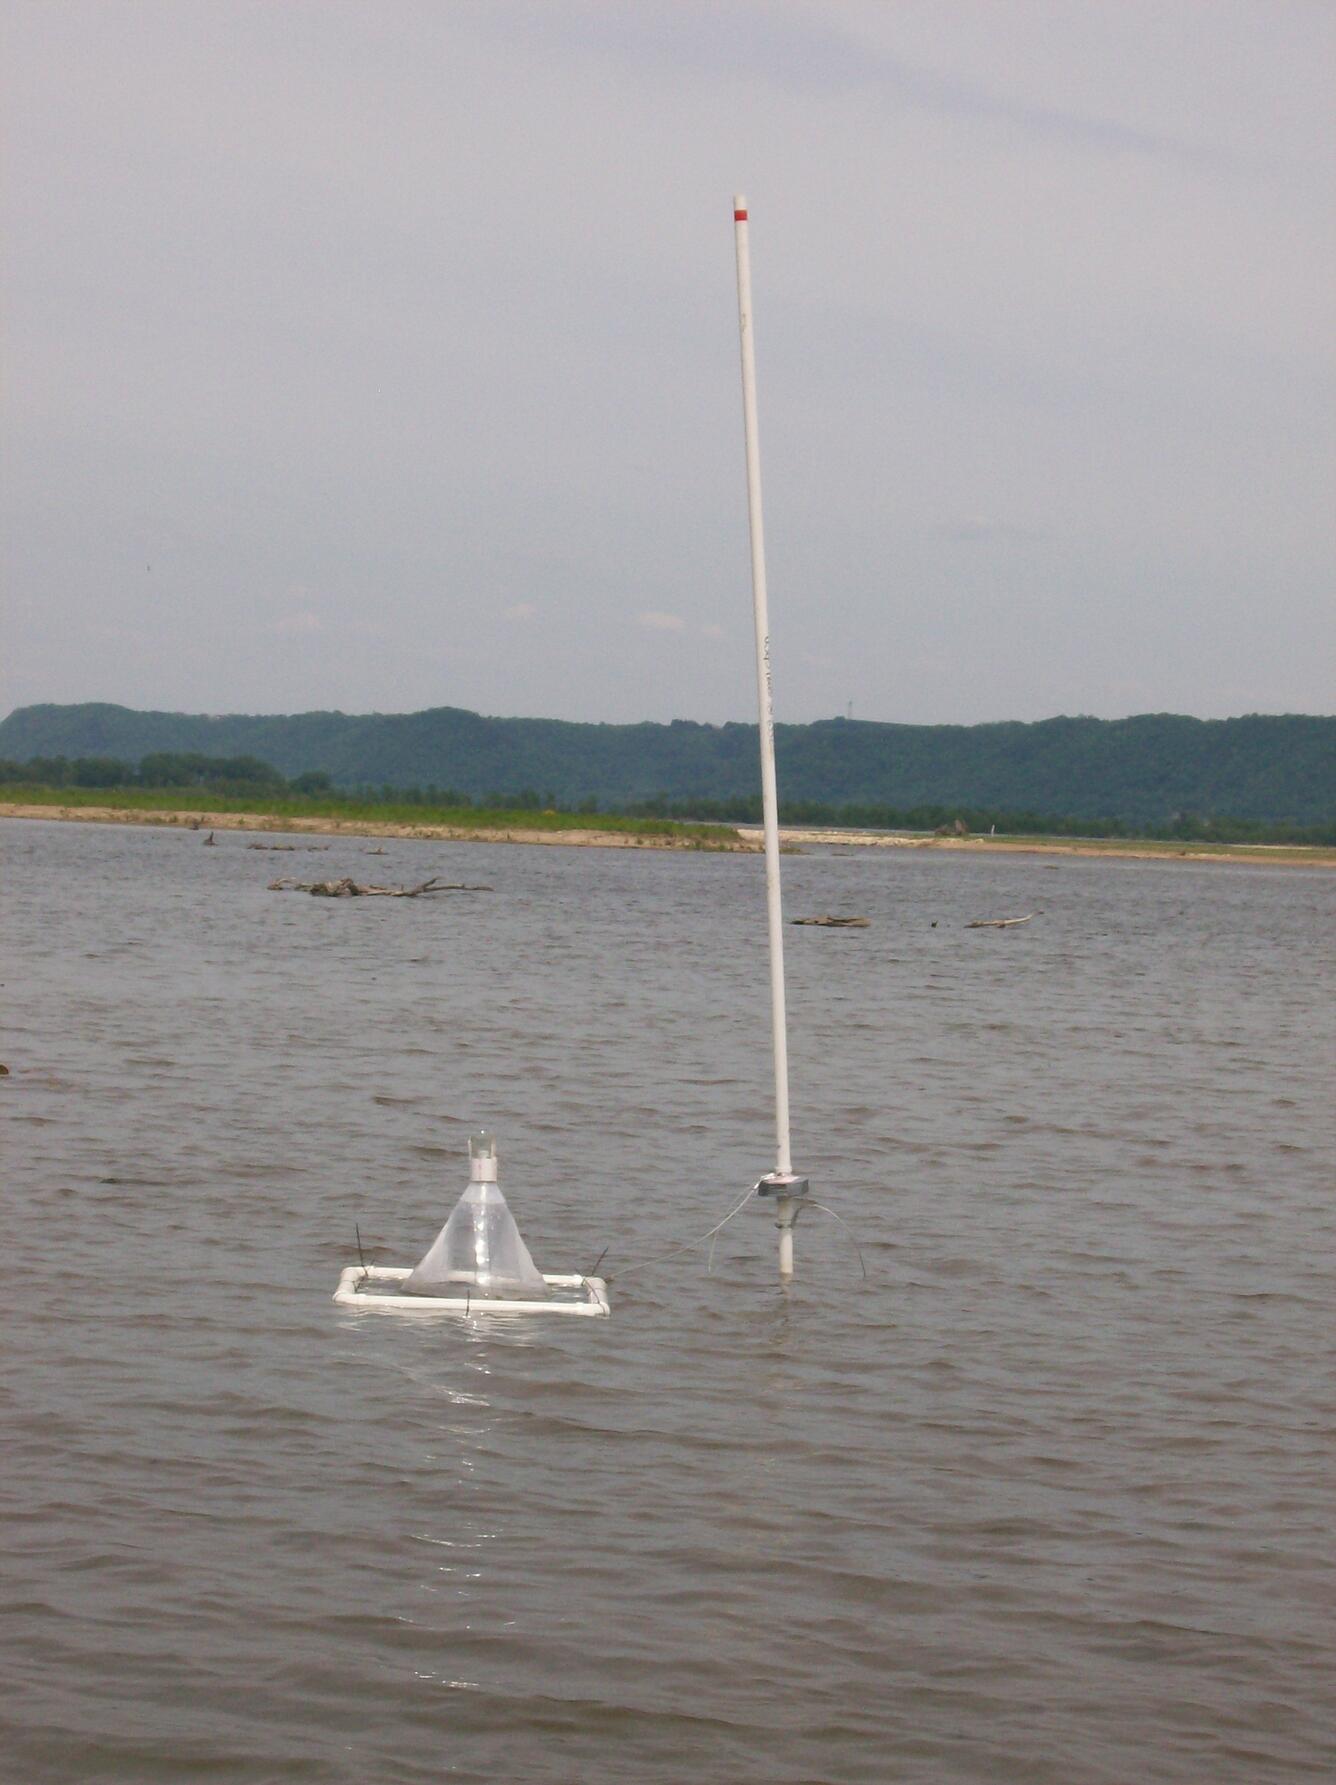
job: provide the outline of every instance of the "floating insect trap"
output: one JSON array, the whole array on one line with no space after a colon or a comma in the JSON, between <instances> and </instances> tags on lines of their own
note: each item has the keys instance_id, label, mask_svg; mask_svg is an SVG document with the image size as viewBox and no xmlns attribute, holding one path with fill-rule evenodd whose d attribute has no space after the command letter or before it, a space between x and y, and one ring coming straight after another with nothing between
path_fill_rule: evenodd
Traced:
<instances>
[{"instance_id":1,"label":"floating insect trap","mask_svg":"<svg viewBox=\"0 0 1336 1785\"><path fill-rule=\"evenodd\" d=\"M490 1134L478 1133L470 1140L470 1184L425 1256L412 1269L358 1265L344 1269L334 1301L356 1309L457 1314L567 1314L607 1317L610 1311L605 1281L597 1276L546 1274L536 1268L499 1188L495 1145ZM775 1168L760 1179L731 1213L703 1236L659 1257L620 1267L619 1273L668 1261L691 1245L712 1239L755 1195L770 1202L779 1236L778 1263L781 1282L794 1276L794 1235L799 1216L809 1208L843 1219L810 1195L808 1178L794 1173L790 1145L789 1078L771 652L761 498L748 214L745 197L733 201L758 709L774 1083Z\"/></svg>"},{"instance_id":2,"label":"floating insect trap","mask_svg":"<svg viewBox=\"0 0 1336 1785\"><path fill-rule=\"evenodd\" d=\"M444 1313L463 1316L490 1314L560 1314L607 1317L611 1310L604 1280L593 1275L541 1273L535 1265L499 1186L496 1144L490 1133L478 1132L469 1139L470 1182L441 1231L419 1263L412 1268L357 1265L344 1269L334 1299L339 1305L363 1310Z\"/></svg>"}]
</instances>

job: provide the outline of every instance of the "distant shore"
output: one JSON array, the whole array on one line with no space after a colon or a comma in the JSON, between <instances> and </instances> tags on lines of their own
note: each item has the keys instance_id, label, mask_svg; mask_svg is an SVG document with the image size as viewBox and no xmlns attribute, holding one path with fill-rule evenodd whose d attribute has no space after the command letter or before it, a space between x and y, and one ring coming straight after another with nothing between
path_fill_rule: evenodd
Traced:
<instances>
[{"instance_id":1,"label":"distant shore","mask_svg":"<svg viewBox=\"0 0 1336 1785\"><path fill-rule=\"evenodd\" d=\"M1176 862L1181 860L1336 868L1336 848L1298 845L1197 843L1154 839L976 835L944 836L808 827L780 826L781 843L786 847L825 846L833 847L910 849L962 853L1037 854L1089 858L1114 858ZM739 827L739 834L751 847L761 848L761 827L746 825Z\"/></svg>"},{"instance_id":2,"label":"distant shore","mask_svg":"<svg viewBox=\"0 0 1336 1785\"><path fill-rule=\"evenodd\" d=\"M158 811L75 805L0 802L0 818L29 819L161 827L199 831L235 831L559 846L649 849L700 852L758 853L763 845L760 826L739 825L733 838L645 834L595 828L543 829L514 824L500 827L394 822L192 809ZM1336 868L1336 848L1287 845L1190 843L1144 839L1099 839L999 836L948 837L782 825L781 844L792 851L809 847L907 849L969 854L1032 854L1056 856Z\"/></svg>"},{"instance_id":3,"label":"distant shore","mask_svg":"<svg viewBox=\"0 0 1336 1785\"><path fill-rule=\"evenodd\" d=\"M222 830L450 841L713 852L756 852L762 846L736 836L665 834L585 827L553 829L508 824L503 826L434 824L314 815L266 814L200 809L162 810L74 805L0 802L0 818L35 819L173 828L204 832Z\"/></svg>"}]
</instances>

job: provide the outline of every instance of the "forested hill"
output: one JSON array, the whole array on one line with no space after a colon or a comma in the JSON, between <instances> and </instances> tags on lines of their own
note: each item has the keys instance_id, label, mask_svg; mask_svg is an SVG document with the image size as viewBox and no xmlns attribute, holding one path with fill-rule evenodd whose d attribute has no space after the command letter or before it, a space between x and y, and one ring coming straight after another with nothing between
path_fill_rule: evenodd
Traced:
<instances>
[{"instance_id":1,"label":"forested hill","mask_svg":"<svg viewBox=\"0 0 1336 1785\"><path fill-rule=\"evenodd\" d=\"M1083 717L959 726L918 726L837 719L776 728L783 800L899 807L964 806L1159 824L1185 813L1312 825L1336 818L1336 717L1258 715L1217 721L1163 714L1108 721ZM177 752L259 757L289 777L323 769L340 787L453 788L474 798L532 790L570 805L590 798L612 807L654 798L718 800L753 795L759 781L755 726L693 723L615 725L487 717L451 707L400 715L315 712L289 716L195 715L138 711L106 704L22 707L0 723L0 756L14 763L37 757L111 757L136 764L146 754Z\"/></svg>"}]
</instances>

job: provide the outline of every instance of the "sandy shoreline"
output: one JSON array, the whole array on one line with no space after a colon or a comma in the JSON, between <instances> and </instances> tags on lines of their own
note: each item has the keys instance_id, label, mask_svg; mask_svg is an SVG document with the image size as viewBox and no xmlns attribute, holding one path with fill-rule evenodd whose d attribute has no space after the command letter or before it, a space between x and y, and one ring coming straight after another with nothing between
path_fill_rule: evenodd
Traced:
<instances>
[{"instance_id":1,"label":"sandy shoreline","mask_svg":"<svg viewBox=\"0 0 1336 1785\"><path fill-rule=\"evenodd\" d=\"M466 827L192 810L158 812L112 808L0 802L0 818L139 825L194 830L219 830L559 846L651 849L702 852L757 853L763 845L760 826L739 825L735 841L578 829L564 830ZM785 848L824 847L923 850L971 854L987 853L1244 864L1336 868L1336 848L1252 844L1198 845L1130 840L918 836L785 825L779 834Z\"/></svg>"},{"instance_id":2,"label":"sandy shoreline","mask_svg":"<svg viewBox=\"0 0 1336 1785\"><path fill-rule=\"evenodd\" d=\"M226 830L449 841L697 851L756 852L762 845L755 841L647 835L590 829L482 828L426 824L382 823L371 820L347 820L324 816L301 817L201 810L149 811L116 808L5 803L0 801L0 818L37 819L161 827L202 831Z\"/></svg>"},{"instance_id":3,"label":"sandy shoreline","mask_svg":"<svg viewBox=\"0 0 1336 1785\"><path fill-rule=\"evenodd\" d=\"M1168 862L1187 861L1336 868L1336 848L1255 844L1187 844L1130 839L1039 838L987 836L947 837L910 835L802 827L780 827L781 843L792 847L815 846L904 849L972 854L987 853L1151 860ZM739 826L739 835L758 848L762 834L760 826Z\"/></svg>"}]
</instances>

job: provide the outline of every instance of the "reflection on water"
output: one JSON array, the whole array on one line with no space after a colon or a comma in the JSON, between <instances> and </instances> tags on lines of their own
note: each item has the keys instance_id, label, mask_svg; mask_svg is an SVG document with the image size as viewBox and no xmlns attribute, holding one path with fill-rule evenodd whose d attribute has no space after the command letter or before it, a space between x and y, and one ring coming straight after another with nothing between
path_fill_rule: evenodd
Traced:
<instances>
[{"instance_id":1,"label":"reflection on water","mask_svg":"<svg viewBox=\"0 0 1336 1785\"><path fill-rule=\"evenodd\" d=\"M754 859L389 842L384 877L487 880L496 893L440 903L279 898L243 837L6 824L6 1146L12 1400L4 1408L5 1635L11 1776L25 1780L767 1781L1248 1781L1332 1776L1332 1501L1331 878L1315 873L1131 863L814 853L785 862L789 909L866 913L868 930L789 932L796 1157L863 1246L870 1282L837 1223L803 1217L795 1285L777 1286L772 1219L747 1209L705 1250L643 1273L626 1268L712 1226L771 1160L762 884ZM588 1270L606 1247L613 1320L411 1321L339 1311L328 1298L361 1233L373 1262L413 1263L463 1189L470 1128L499 1132L507 1196L540 1269ZM1042 908L1013 931L965 931L968 920ZM363 841L334 842L329 875L356 872Z\"/></svg>"}]
</instances>

